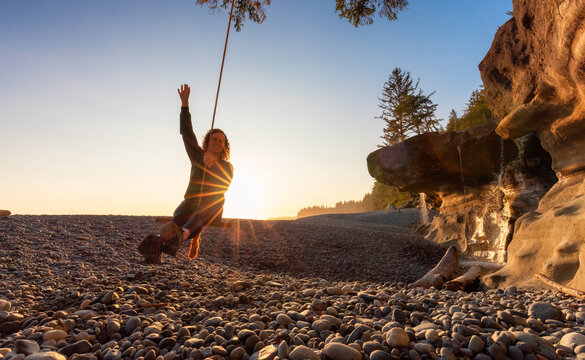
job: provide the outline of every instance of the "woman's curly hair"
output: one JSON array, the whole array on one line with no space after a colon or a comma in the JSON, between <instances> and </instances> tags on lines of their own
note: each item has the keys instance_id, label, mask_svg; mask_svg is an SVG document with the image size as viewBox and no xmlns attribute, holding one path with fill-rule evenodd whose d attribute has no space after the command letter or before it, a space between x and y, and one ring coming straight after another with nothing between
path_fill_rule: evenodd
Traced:
<instances>
[{"instance_id":1,"label":"woman's curly hair","mask_svg":"<svg viewBox=\"0 0 585 360\"><path fill-rule=\"evenodd\" d=\"M220 157L221 160L228 161L230 157L230 145L227 136L223 130L216 128L209 130L206 134L203 141L202 147L204 151L207 151L210 138L212 134L218 133L223 134L225 139L224 150L221 152Z\"/></svg>"}]
</instances>

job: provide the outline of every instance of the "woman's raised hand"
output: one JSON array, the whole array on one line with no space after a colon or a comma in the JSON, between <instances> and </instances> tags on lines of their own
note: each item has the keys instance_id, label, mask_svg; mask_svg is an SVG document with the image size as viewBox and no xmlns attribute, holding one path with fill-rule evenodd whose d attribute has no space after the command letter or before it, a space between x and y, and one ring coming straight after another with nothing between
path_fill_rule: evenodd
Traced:
<instances>
[{"instance_id":1,"label":"woman's raised hand","mask_svg":"<svg viewBox=\"0 0 585 360\"><path fill-rule=\"evenodd\" d=\"M188 101L190 93L190 89L189 85L185 84L182 84L177 91L178 91L182 104L182 106L188 106Z\"/></svg>"}]
</instances>

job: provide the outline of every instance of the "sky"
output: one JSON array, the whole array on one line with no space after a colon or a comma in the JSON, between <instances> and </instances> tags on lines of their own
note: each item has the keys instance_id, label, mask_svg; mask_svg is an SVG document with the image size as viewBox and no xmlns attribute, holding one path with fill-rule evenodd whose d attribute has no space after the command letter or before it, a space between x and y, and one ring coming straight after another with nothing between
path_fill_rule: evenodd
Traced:
<instances>
[{"instance_id":1,"label":"sky","mask_svg":"<svg viewBox=\"0 0 585 360\"><path fill-rule=\"evenodd\" d=\"M185 82L191 86L190 108L196 133L200 138L210 127L229 12L198 7L193 0L48 0L8 0L0 2L0 208L16 214L85 214L170 215L182 199L189 179L190 166L178 129L180 102L176 89ZM446 120L451 109L461 112L472 91L482 84L477 66L490 47L497 28L510 18L511 0L413 0L396 22L376 18L373 25L356 28L337 16L333 0L281 0L267 7L267 19L261 24L247 22L241 32L231 31L215 124L227 133L232 149L233 181L226 195L224 217L258 219L296 215L301 208L316 205L334 206L337 201L360 200L374 183L367 170L366 157L380 145L384 127L377 101L384 83L395 66L410 72L426 93L436 92L431 99L438 104L437 116Z\"/></svg>"}]
</instances>

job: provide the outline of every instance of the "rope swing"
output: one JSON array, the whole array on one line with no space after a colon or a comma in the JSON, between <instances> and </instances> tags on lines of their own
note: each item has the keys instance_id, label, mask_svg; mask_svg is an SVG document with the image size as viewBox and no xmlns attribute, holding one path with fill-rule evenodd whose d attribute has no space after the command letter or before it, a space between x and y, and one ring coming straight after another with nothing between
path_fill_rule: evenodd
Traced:
<instances>
[{"instance_id":1,"label":"rope swing","mask_svg":"<svg viewBox=\"0 0 585 360\"><path fill-rule=\"evenodd\" d=\"M222 58L218 83L212 119L211 127L209 131L211 137L214 126L217 107L218 101L221 85L224 65L229 37L231 25L234 6L235 0L232 0L229 19L227 29L224 47ZM203 173L199 197L199 205L201 205L203 189L207 171L207 168L204 163L203 169Z\"/></svg>"}]
</instances>

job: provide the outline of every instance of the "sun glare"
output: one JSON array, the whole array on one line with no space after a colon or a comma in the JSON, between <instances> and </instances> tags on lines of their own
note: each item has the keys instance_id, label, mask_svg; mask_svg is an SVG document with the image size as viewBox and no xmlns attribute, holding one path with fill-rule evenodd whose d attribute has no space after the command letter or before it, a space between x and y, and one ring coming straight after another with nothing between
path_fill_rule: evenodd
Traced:
<instances>
[{"instance_id":1,"label":"sun glare","mask_svg":"<svg viewBox=\"0 0 585 360\"><path fill-rule=\"evenodd\" d=\"M262 182L262 171L242 164L238 164L239 166L235 169L233 180L228 190L225 195L226 199L225 203L223 216L227 218L260 219L264 219L269 216L267 206L266 196L269 191L268 184Z\"/></svg>"}]
</instances>

